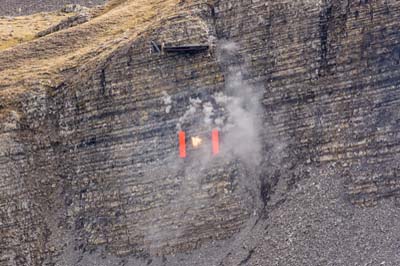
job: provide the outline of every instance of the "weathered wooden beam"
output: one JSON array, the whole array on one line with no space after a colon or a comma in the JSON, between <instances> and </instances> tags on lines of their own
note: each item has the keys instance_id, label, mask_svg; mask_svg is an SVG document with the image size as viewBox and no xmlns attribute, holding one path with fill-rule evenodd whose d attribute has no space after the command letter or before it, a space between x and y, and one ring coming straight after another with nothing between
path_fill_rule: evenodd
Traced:
<instances>
[{"instance_id":1,"label":"weathered wooden beam","mask_svg":"<svg viewBox=\"0 0 400 266\"><path fill-rule=\"evenodd\" d=\"M205 51L209 49L209 45L205 44L191 44L187 45L171 46L164 46L162 50L168 53L189 53Z\"/></svg>"}]
</instances>

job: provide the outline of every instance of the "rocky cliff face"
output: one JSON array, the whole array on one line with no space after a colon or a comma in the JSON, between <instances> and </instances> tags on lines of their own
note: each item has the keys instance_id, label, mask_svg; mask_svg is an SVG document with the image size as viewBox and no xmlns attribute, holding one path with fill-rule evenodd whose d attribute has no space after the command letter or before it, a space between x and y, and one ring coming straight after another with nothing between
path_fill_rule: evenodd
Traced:
<instances>
[{"instance_id":1,"label":"rocky cliff face","mask_svg":"<svg viewBox=\"0 0 400 266\"><path fill-rule=\"evenodd\" d=\"M116 1L95 12L88 22L39 38L31 42L0 52L0 175L1 179L0 214L0 261L2 265L384 265L397 265L400 260L397 250L400 233L398 220L399 154L399 65L398 22L400 4L395 1L227 1L170 1ZM179 130L204 137L204 148L188 151L188 159L179 159L177 134ZM213 158L209 149L209 134L214 127L221 131L221 153ZM162 48L201 44L210 46L206 51L169 53Z\"/></svg>"},{"instance_id":2,"label":"rocky cliff face","mask_svg":"<svg viewBox=\"0 0 400 266\"><path fill-rule=\"evenodd\" d=\"M74 6L81 5L87 7L92 7L96 5L104 4L107 1L101 0L43 0L39 1L23 0L0 0L0 16L20 16L32 14L40 12L46 12L64 8L67 6L67 10Z\"/></svg>"}]
</instances>

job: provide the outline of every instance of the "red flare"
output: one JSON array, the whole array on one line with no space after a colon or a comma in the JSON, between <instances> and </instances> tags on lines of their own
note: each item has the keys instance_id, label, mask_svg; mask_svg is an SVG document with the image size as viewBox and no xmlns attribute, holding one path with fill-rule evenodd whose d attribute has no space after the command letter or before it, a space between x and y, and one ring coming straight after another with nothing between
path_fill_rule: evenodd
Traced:
<instances>
[{"instance_id":1,"label":"red flare","mask_svg":"<svg viewBox=\"0 0 400 266\"><path fill-rule=\"evenodd\" d=\"M219 152L219 131L217 129L213 129L215 130L212 130L212 149L213 155L217 155Z\"/></svg>"},{"instance_id":2,"label":"red flare","mask_svg":"<svg viewBox=\"0 0 400 266\"><path fill-rule=\"evenodd\" d=\"M180 157L182 158L186 158L186 147L185 132L183 131L179 131L179 147Z\"/></svg>"}]
</instances>

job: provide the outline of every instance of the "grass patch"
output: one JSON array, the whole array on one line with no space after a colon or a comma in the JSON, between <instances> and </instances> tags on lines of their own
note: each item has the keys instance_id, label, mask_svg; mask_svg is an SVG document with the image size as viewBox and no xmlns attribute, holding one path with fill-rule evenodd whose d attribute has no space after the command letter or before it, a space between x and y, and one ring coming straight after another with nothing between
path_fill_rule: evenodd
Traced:
<instances>
[{"instance_id":1,"label":"grass patch","mask_svg":"<svg viewBox=\"0 0 400 266\"><path fill-rule=\"evenodd\" d=\"M41 89L45 90L56 86L66 79L64 69L74 69L80 66L90 64L87 69L93 69L97 63L108 57L113 51L137 38L138 34L158 25L161 20L176 13L179 0L113 0L101 8L95 8L91 10L92 18L88 22L38 38L34 37L38 32L58 23L69 16L77 15L73 13L67 14L58 12L48 13L41 13L25 17L5 18L0 18L0 100L8 106L17 107L21 97L31 90L36 89Z\"/></svg>"},{"instance_id":2,"label":"grass patch","mask_svg":"<svg viewBox=\"0 0 400 266\"><path fill-rule=\"evenodd\" d=\"M68 14L60 12L53 12L51 13L41 13L28 16L14 17L0 17L0 51L6 49L10 48L16 45L33 40L38 32L44 30L66 18L73 15L73 13Z\"/></svg>"}]
</instances>

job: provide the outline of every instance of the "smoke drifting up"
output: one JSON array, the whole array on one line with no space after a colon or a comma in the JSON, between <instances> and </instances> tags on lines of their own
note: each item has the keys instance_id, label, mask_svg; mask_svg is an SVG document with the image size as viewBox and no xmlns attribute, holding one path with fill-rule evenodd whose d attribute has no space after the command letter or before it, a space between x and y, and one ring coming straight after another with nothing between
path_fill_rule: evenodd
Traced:
<instances>
[{"instance_id":1,"label":"smoke drifting up","mask_svg":"<svg viewBox=\"0 0 400 266\"><path fill-rule=\"evenodd\" d=\"M185 113L178 120L176 127L177 132L181 130L186 132L187 146L192 146L191 137L202 137L196 142L201 143L200 147L194 150L188 150L188 158L184 160L180 159L176 153L170 155L168 159L168 166L146 171L149 180L155 176L168 176L172 178L178 178L180 185L179 190L169 204L152 210L153 221L145 231L145 241L148 245L151 254L156 255L163 244L168 243L173 243L193 230L190 221L199 215L206 206L213 205L217 202L210 202L210 198L203 195L239 193L245 200L239 204L246 205L245 209L253 213L259 206L259 178L257 171L261 156L262 144L260 137L262 127L261 112L261 99L263 88L252 85L245 80L246 66L240 59L239 47L231 42L223 42L218 45L217 52L217 59L225 78L224 89L216 93L189 98ZM218 188L205 185L210 181L204 181L211 178L222 179L224 174L234 177L230 186L235 188L235 192L230 191L226 188L217 192ZM212 129L218 129L220 133L220 152L217 157L212 156L211 142L211 133ZM175 108L174 99L164 92L162 98L166 113ZM169 222L163 218L172 215L180 221L180 225L164 225ZM212 184L218 184L217 180Z\"/></svg>"},{"instance_id":2,"label":"smoke drifting up","mask_svg":"<svg viewBox=\"0 0 400 266\"><path fill-rule=\"evenodd\" d=\"M246 68L245 64L240 62L239 57L239 48L235 43L229 42L221 43L218 53L218 58L222 66L226 68L225 91L214 96L217 103L226 107L226 123L221 127L224 134L222 147L225 147L225 152L239 159L249 165L257 165L260 161L262 142L261 144L260 136L262 121L260 117L261 111L261 100L263 89L258 87L254 87L247 82L244 78Z\"/></svg>"},{"instance_id":3,"label":"smoke drifting up","mask_svg":"<svg viewBox=\"0 0 400 266\"><path fill-rule=\"evenodd\" d=\"M173 167L184 173L184 179L191 181L182 184L181 193L184 197L189 196L193 193L194 184L201 184L202 180L208 175L210 170L214 168L215 164L226 167L233 167L232 163L241 169L235 178L238 185L238 189L252 194L254 202L250 203L253 207L259 206L259 172L263 145L260 134L263 130L262 111L262 105L263 87L250 84L245 78L247 66L240 54L240 48L234 42L223 41L218 44L217 51L217 59L225 78L224 89L216 93L198 98L190 98L186 113L180 118L176 128L180 130L189 131L188 138L192 137L199 132L207 132L208 136L202 142L201 148L189 153L189 160L179 162ZM220 133L220 152L216 158L211 154L210 135L212 129L218 129Z\"/></svg>"},{"instance_id":4,"label":"smoke drifting up","mask_svg":"<svg viewBox=\"0 0 400 266\"><path fill-rule=\"evenodd\" d=\"M196 123L195 127L210 131L214 128L220 129L222 135L221 140L221 156L228 160L237 159L249 165L257 165L260 159L262 144L260 138L260 134L262 122L260 118L261 110L261 100L263 89L249 84L244 78L246 67L244 63L240 61L239 48L234 42L223 42L218 45L217 54L217 58L225 73L225 86L223 91L214 94L204 100L198 98L190 99L190 104L185 114L181 117L177 126L177 130L185 130L182 125ZM203 161L209 162L208 158L199 158ZM209 157L209 153L204 152L204 156ZM193 119L196 116L202 116L199 118Z\"/></svg>"}]
</instances>

